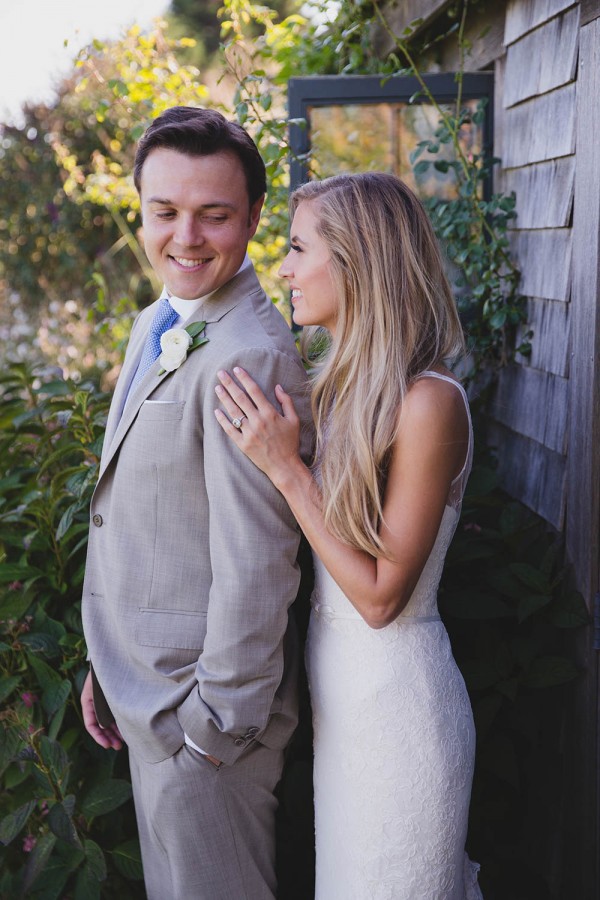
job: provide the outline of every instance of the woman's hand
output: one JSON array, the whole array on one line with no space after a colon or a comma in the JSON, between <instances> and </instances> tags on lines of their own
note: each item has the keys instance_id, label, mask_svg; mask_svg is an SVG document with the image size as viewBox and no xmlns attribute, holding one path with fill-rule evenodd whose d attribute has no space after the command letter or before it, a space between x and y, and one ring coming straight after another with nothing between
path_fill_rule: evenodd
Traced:
<instances>
[{"instance_id":1,"label":"woman's hand","mask_svg":"<svg viewBox=\"0 0 600 900\"><path fill-rule=\"evenodd\" d=\"M219 409L215 410L216 417L224 430L239 448L269 477L276 487L280 487L289 476L292 468L301 461L299 454L300 423L291 398L278 384L274 390L282 410L281 415L267 399L256 383L243 369L236 367L233 371L244 391L226 371L217 372L221 383L215 390L229 418ZM235 427L232 423L241 419L241 427Z\"/></svg>"}]
</instances>

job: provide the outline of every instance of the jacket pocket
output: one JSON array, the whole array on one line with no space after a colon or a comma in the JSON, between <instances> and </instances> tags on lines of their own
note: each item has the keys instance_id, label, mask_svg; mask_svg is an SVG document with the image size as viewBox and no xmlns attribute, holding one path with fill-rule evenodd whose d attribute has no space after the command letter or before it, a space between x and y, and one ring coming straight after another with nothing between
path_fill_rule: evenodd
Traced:
<instances>
[{"instance_id":1,"label":"jacket pocket","mask_svg":"<svg viewBox=\"0 0 600 900\"><path fill-rule=\"evenodd\" d=\"M138 422L173 422L181 420L183 416L186 401L150 401L146 400L142 404L138 413Z\"/></svg>"},{"instance_id":2,"label":"jacket pocket","mask_svg":"<svg viewBox=\"0 0 600 900\"><path fill-rule=\"evenodd\" d=\"M134 639L138 645L145 646L199 651L203 649L207 626L207 613L184 612L177 610L170 610L142 607L138 611L135 628Z\"/></svg>"}]
</instances>

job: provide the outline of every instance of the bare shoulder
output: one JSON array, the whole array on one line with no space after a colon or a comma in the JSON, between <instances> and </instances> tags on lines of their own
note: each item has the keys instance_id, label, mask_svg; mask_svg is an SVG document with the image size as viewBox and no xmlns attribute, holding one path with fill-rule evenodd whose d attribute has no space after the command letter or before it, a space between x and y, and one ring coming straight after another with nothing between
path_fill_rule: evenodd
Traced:
<instances>
[{"instance_id":1,"label":"bare shoulder","mask_svg":"<svg viewBox=\"0 0 600 900\"><path fill-rule=\"evenodd\" d=\"M469 419L462 392L457 385L438 378L424 377L414 382L405 395L400 412L395 452L413 468L420 466L445 471L449 477L455 477L463 467L469 443Z\"/></svg>"},{"instance_id":2,"label":"bare shoulder","mask_svg":"<svg viewBox=\"0 0 600 900\"><path fill-rule=\"evenodd\" d=\"M400 425L403 429L408 423L412 426L426 425L433 428L456 430L460 433L468 429L468 417L463 394L457 380L452 379L453 383L444 379L429 377L421 377L411 385L405 396L400 413Z\"/></svg>"}]
</instances>

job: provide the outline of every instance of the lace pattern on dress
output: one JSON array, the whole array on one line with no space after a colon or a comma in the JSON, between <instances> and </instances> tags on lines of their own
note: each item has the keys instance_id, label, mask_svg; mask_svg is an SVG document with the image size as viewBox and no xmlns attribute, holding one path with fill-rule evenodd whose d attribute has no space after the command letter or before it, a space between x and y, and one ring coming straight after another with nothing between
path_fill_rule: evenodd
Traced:
<instances>
[{"instance_id":1,"label":"lace pattern on dress","mask_svg":"<svg viewBox=\"0 0 600 900\"><path fill-rule=\"evenodd\" d=\"M315 739L315 799L317 862L316 900L483 900L477 882L477 866L464 854L475 747L475 735L469 698L437 608L437 591L446 553L458 522L461 501L472 458L472 431L464 468L453 483L434 546L409 603L395 621L378 631L369 628L316 556L315 565L316 580L307 647L307 666L311 693ZM422 373L453 381L435 373Z\"/></svg>"}]
</instances>

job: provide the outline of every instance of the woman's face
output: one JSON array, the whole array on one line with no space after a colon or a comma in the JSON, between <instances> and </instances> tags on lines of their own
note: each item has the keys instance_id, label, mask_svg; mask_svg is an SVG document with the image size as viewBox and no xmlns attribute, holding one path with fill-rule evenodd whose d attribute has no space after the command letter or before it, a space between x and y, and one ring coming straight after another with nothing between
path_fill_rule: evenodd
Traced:
<instances>
[{"instance_id":1,"label":"woman's face","mask_svg":"<svg viewBox=\"0 0 600 900\"><path fill-rule=\"evenodd\" d=\"M325 241L317 232L317 217L315 213L315 204L308 201L302 201L296 209L291 228L290 249L279 270L279 275L287 280L290 288L294 322L298 325L318 325L324 327L333 335L335 330L338 305L332 276L331 257Z\"/></svg>"}]
</instances>

